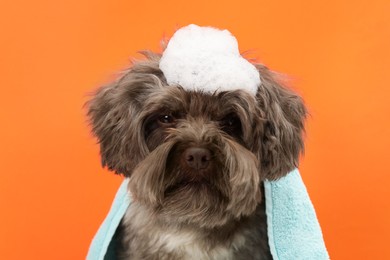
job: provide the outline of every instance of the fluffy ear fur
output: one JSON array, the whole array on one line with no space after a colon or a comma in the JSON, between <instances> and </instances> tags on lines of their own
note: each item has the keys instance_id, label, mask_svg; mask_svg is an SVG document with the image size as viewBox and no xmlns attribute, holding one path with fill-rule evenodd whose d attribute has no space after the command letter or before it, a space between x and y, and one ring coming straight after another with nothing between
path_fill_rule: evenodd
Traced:
<instances>
[{"instance_id":1,"label":"fluffy ear fur","mask_svg":"<svg viewBox=\"0 0 390 260\"><path fill-rule=\"evenodd\" d=\"M304 150L303 138L304 130L304 123L307 113L302 98L290 90L284 87L277 79L276 74L263 65L256 65L261 77L262 83L257 92L257 99L260 111L262 111L262 116L265 120L265 124L258 139L259 160L261 161L261 171L263 176L270 180L275 180L285 175L298 166L299 156Z\"/></svg>"},{"instance_id":2,"label":"fluffy ear fur","mask_svg":"<svg viewBox=\"0 0 390 260\"><path fill-rule=\"evenodd\" d=\"M127 71L116 81L97 90L93 95L92 99L86 104L88 111L88 115L92 131L97 138L100 145L100 150L103 167L107 166L108 169L124 175L129 176L134 168L146 155L149 152L144 140L142 119L137 116L142 110L142 105L154 88L161 86L163 80L165 80L162 73L158 67L159 56L151 53L143 53L149 60L134 63L132 68Z\"/></svg>"}]
</instances>

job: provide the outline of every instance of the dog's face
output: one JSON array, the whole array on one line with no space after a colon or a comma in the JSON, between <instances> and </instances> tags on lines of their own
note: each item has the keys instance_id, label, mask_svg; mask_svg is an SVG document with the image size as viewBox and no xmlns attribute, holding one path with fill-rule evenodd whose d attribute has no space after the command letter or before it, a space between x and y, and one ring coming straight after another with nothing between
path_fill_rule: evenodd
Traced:
<instances>
[{"instance_id":1,"label":"dog's face","mask_svg":"<svg viewBox=\"0 0 390 260\"><path fill-rule=\"evenodd\" d=\"M286 174L297 165L298 158L303 149L302 133L306 111L301 99L295 94L279 85L269 70L262 65L257 66L263 81L255 97L242 90L218 92L212 94L186 91L179 86L169 86L159 68L159 55L148 53L148 61L138 62L117 81L98 90L92 100L88 103L89 115L93 131L99 140L103 165L130 178L129 187L134 199L154 210L168 221L191 223L206 227L213 227L225 224L229 220L252 214L261 200L261 181L265 179L274 180Z\"/></svg>"}]
</instances>

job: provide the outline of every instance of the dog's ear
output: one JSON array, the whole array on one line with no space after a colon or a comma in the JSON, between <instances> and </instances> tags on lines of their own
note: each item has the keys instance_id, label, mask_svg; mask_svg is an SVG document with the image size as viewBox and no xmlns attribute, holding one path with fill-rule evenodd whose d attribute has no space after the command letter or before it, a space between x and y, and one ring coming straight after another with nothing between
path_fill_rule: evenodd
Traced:
<instances>
[{"instance_id":1,"label":"dog's ear","mask_svg":"<svg viewBox=\"0 0 390 260\"><path fill-rule=\"evenodd\" d=\"M283 86L278 80L277 75L261 64L256 66L260 74L262 83L259 88L256 96L261 116L265 120L262 129L259 130L257 141L259 141L258 148L261 171L262 175L269 180L275 180L285 175L298 166L299 156L303 153L304 147L303 137L304 131L304 125L307 112L302 98L291 90Z\"/></svg>"},{"instance_id":2,"label":"dog's ear","mask_svg":"<svg viewBox=\"0 0 390 260\"><path fill-rule=\"evenodd\" d=\"M161 84L159 78L162 74L158 67L157 56L145 61L134 63L131 69L124 72L122 76L116 81L97 90L92 96L91 100L86 103L87 113L93 134L96 136L100 145L100 153L103 166L119 174L123 174L129 176L138 162L144 158L148 151L144 138L143 133L142 119L138 116L143 108L143 104L147 97L154 87Z\"/></svg>"}]
</instances>

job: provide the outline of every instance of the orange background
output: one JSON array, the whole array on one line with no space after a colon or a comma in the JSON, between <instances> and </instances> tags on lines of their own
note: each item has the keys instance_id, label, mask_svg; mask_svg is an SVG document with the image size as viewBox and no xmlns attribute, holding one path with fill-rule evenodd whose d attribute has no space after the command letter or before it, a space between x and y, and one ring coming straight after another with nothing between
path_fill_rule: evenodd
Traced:
<instances>
[{"instance_id":1,"label":"orange background","mask_svg":"<svg viewBox=\"0 0 390 260\"><path fill-rule=\"evenodd\" d=\"M86 94L114 76L115 72L127 66L129 57L137 56L135 51L145 49L159 50L159 40L165 35L170 36L175 28L192 23L229 29L239 40L241 50L253 50L252 54L270 67L292 76L292 85L304 96L312 115L308 123L306 156L302 159L301 172L317 211L331 259L390 259L390 158L389 154L390 142L390 0L356 1L314 1L310 0L290 1L163 1L158 2L113 0L108 1L76 0L61 1L41 0L32 1L16 0L3 2L1 6L0 27L1 74L0 81L0 259L84 259L90 241L108 210L121 178L101 169L98 154L98 147L89 133L82 107L87 98Z\"/></svg>"}]
</instances>

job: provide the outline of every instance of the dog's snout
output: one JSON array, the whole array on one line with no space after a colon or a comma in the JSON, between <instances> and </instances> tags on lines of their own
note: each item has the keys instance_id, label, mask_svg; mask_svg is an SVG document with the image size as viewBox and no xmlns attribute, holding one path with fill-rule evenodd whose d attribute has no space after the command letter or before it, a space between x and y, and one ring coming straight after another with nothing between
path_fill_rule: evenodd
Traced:
<instances>
[{"instance_id":1,"label":"dog's snout","mask_svg":"<svg viewBox=\"0 0 390 260\"><path fill-rule=\"evenodd\" d=\"M192 168L197 170L202 169L206 169L208 166L211 159L211 153L209 149L198 147L192 147L186 149L183 155L184 156L184 160L188 166Z\"/></svg>"}]
</instances>

